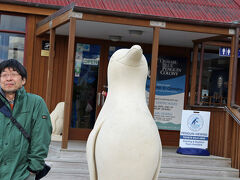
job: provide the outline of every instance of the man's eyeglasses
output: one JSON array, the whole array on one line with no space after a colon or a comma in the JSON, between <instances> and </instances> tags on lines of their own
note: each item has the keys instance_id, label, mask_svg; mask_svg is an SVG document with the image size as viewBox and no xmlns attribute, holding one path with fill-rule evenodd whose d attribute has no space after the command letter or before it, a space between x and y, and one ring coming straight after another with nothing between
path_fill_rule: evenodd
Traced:
<instances>
[{"instance_id":1,"label":"man's eyeglasses","mask_svg":"<svg viewBox=\"0 0 240 180\"><path fill-rule=\"evenodd\" d=\"M5 79L9 77L14 78L19 77L17 76L21 75L16 72L12 73L2 73L0 76L1 78Z\"/></svg>"}]
</instances>

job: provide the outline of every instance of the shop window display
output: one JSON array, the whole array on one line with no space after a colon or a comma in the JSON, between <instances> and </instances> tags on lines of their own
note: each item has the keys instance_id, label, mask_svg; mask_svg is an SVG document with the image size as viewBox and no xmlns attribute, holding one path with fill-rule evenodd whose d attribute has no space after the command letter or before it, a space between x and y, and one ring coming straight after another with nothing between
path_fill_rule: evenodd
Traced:
<instances>
[{"instance_id":1,"label":"shop window display","mask_svg":"<svg viewBox=\"0 0 240 180\"><path fill-rule=\"evenodd\" d=\"M0 14L0 60L11 59L15 59L23 63L24 55L25 34L26 18L21 16L17 16Z\"/></svg>"},{"instance_id":2,"label":"shop window display","mask_svg":"<svg viewBox=\"0 0 240 180\"><path fill-rule=\"evenodd\" d=\"M215 54L205 53L203 68L202 76L201 93L200 91L201 95L200 105L207 106L222 106L226 105L227 101L228 88L228 84L229 64L230 58L228 57L222 57L217 54Z\"/></svg>"}]
</instances>

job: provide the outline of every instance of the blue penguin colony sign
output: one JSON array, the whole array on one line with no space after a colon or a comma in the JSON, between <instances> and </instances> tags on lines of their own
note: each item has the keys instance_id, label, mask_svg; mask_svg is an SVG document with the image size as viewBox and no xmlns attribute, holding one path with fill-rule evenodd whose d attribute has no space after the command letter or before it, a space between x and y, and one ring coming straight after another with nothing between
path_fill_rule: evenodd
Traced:
<instances>
[{"instance_id":1,"label":"blue penguin colony sign","mask_svg":"<svg viewBox=\"0 0 240 180\"><path fill-rule=\"evenodd\" d=\"M159 56L158 62L157 75L154 111L154 118L159 129L174 130L180 130L181 124L181 116L183 108L184 102L185 83L186 73L186 58L166 56ZM150 80L148 77L146 89L149 94L150 87Z\"/></svg>"},{"instance_id":2,"label":"blue penguin colony sign","mask_svg":"<svg viewBox=\"0 0 240 180\"><path fill-rule=\"evenodd\" d=\"M177 151L177 152L181 154L198 155L209 155L208 148L208 138L209 128L210 116L210 112L202 111L183 110L182 115L181 127L180 136L180 146Z\"/></svg>"}]
</instances>

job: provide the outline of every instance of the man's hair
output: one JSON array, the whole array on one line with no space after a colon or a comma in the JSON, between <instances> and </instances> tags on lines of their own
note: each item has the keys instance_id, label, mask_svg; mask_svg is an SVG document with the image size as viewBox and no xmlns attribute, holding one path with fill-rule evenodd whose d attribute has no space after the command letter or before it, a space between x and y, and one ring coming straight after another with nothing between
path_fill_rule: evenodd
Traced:
<instances>
[{"instance_id":1,"label":"man's hair","mask_svg":"<svg viewBox=\"0 0 240 180\"><path fill-rule=\"evenodd\" d=\"M25 78L27 81L27 72L24 66L18 61L14 59L9 59L7 60L3 60L0 64L0 74L7 68L11 68L15 71L17 71L21 76L23 80Z\"/></svg>"}]
</instances>

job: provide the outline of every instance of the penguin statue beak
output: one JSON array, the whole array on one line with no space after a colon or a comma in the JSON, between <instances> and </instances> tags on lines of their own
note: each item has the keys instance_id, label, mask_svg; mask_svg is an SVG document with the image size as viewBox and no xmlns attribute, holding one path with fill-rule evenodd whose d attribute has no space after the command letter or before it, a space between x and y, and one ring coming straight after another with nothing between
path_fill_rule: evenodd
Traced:
<instances>
[{"instance_id":1,"label":"penguin statue beak","mask_svg":"<svg viewBox=\"0 0 240 180\"><path fill-rule=\"evenodd\" d=\"M139 45L135 45L131 47L128 52L127 51L126 57L121 59L121 63L122 63L129 66L139 66L141 62L142 57L142 53L143 53L142 49Z\"/></svg>"}]
</instances>

